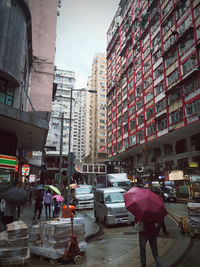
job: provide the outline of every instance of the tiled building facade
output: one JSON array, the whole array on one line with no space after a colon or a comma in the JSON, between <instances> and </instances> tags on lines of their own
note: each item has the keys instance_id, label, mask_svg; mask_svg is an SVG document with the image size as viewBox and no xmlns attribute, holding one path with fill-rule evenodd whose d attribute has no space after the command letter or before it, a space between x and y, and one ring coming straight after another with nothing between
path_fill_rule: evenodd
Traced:
<instances>
[{"instance_id":1,"label":"tiled building facade","mask_svg":"<svg viewBox=\"0 0 200 267\"><path fill-rule=\"evenodd\" d=\"M129 174L137 175L140 169L147 175L154 172L165 172L177 169L184 170L185 174L190 173L199 173L199 167L191 169L191 162L195 162L200 166L200 154L199 150L200 136L200 9L200 1L187 0L183 1L167 0L154 0L144 1L122 0L108 31L107 60L107 151L108 159L119 162Z\"/></svg>"}]
</instances>

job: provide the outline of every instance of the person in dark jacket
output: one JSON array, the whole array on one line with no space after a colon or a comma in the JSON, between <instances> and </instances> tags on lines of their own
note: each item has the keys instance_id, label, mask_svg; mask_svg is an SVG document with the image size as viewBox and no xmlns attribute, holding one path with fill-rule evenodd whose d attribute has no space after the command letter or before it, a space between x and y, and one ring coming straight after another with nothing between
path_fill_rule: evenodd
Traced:
<instances>
[{"instance_id":1,"label":"person in dark jacket","mask_svg":"<svg viewBox=\"0 0 200 267\"><path fill-rule=\"evenodd\" d=\"M152 251L152 254L155 260L156 264L157 267L162 267L162 262L161 264L160 258L158 254L157 243L157 229L155 223L151 221L146 221L148 222L139 222L142 226L139 231L139 237L140 255L141 267L146 267L146 244L148 240ZM135 220L136 224L138 221L136 218Z\"/></svg>"},{"instance_id":2,"label":"person in dark jacket","mask_svg":"<svg viewBox=\"0 0 200 267\"><path fill-rule=\"evenodd\" d=\"M42 190L38 190L37 192L36 190L35 202L34 215L33 219L35 220L37 217L38 221L40 219L43 207L43 197Z\"/></svg>"}]
</instances>

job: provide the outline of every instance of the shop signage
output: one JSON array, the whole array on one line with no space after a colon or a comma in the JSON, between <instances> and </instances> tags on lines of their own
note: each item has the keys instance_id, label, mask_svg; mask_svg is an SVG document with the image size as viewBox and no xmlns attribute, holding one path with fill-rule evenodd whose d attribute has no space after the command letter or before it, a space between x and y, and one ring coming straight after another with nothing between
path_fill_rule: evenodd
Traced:
<instances>
[{"instance_id":1,"label":"shop signage","mask_svg":"<svg viewBox=\"0 0 200 267\"><path fill-rule=\"evenodd\" d=\"M0 168L7 169L9 169L13 170L17 172L18 170L18 162L17 158L13 156L9 156L0 154Z\"/></svg>"},{"instance_id":2,"label":"shop signage","mask_svg":"<svg viewBox=\"0 0 200 267\"><path fill-rule=\"evenodd\" d=\"M100 150L100 152L105 150L105 146L101 146L103 147L100 147L99 152Z\"/></svg>"},{"instance_id":3,"label":"shop signage","mask_svg":"<svg viewBox=\"0 0 200 267\"><path fill-rule=\"evenodd\" d=\"M194 167L192 168L198 167L198 162L189 162L189 167Z\"/></svg>"},{"instance_id":4,"label":"shop signage","mask_svg":"<svg viewBox=\"0 0 200 267\"><path fill-rule=\"evenodd\" d=\"M173 180L171 181L178 180L184 180L184 178L183 171L178 170L176 171L171 171L171 173L169 173L169 180Z\"/></svg>"},{"instance_id":5,"label":"shop signage","mask_svg":"<svg viewBox=\"0 0 200 267\"><path fill-rule=\"evenodd\" d=\"M190 176L190 181L193 182L200 182L200 176L195 175L191 175L193 176Z\"/></svg>"},{"instance_id":6,"label":"shop signage","mask_svg":"<svg viewBox=\"0 0 200 267\"><path fill-rule=\"evenodd\" d=\"M31 183L36 181L36 175L34 174L30 174L29 179L30 184Z\"/></svg>"},{"instance_id":7,"label":"shop signage","mask_svg":"<svg viewBox=\"0 0 200 267\"><path fill-rule=\"evenodd\" d=\"M30 172L30 166L28 165L23 165L22 168L22 176L28 176Z\"/></svg>"}]
</instances>

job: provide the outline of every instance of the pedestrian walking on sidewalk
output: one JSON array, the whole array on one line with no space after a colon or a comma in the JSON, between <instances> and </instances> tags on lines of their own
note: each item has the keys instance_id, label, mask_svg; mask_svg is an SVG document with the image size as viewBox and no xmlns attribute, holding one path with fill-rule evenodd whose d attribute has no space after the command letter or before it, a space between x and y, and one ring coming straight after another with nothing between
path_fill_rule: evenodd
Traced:
<instances>
[{"instance_id":1,"label":"pedestrian walking on sidewalk","mask_svg":"<svg viewBox=\"0 0 200 267\"><path fill-rule=\"evenodd\" d=\"M161 227L162 229L162 230L165 235L169 235L169 232L167 231L164 219L163 219L161 223L158 224L157 229L158 234L159 234Z\"/></svg>"},{"instance_id":2,"label":"pedestrian walking on sidewalk","mask_svg":"<svg viewBox=\"0 0 200 267\"><path fill-rule=\"evenodd\" d=\"M146 244L148 240L152 251L152 254L155 260L156 264L157 267L162 267L162 264L160 258L158 254L157 243L157 229L155 223L151 221L147 221L149 222L139 222L140 226L139 233L139 237L140 255L141 267L146 267ZM138 221L136 218L135 220L136 224Z\"/></svg>"},{"instance_id":3,"label":"pedestrian walking on sidewalk","mask_svg":"<svg viewBox=\"0 0 200 267\"><path fill-rule=\"evenodd\" d=\"M51 191L49 188L46 193L45 191L44 197L44 201L45 211L46 219L50 218L51 217L51 213L52 197ZM48 215L49 213L49 217Z\"/></svg>"},{"instance_id":4,"label":"pedestrian walking on sidewalk","mask_svg":"<svg viewBox=\"0 0 200 267\"><path fill-rule=\"evenodd\" d=\"M35 220L38 219L38 220L40 219L43 207L43 195L42 190L38 190L37 192L36 190L35 203L34 211L34 215L33 219Z\"/></svg>"}]
</instances>

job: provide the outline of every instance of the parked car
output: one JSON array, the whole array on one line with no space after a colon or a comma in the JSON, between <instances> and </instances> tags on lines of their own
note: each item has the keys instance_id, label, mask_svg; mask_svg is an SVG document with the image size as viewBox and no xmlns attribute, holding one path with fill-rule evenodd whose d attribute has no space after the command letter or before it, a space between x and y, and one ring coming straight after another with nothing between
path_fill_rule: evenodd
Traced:
<instances>
[{"instance_id":1,"label":"parked car","mask_svg":"<svg viewBox=\"0 0 200 267\"><path fill-rule=\"evenodd\" d=\"M166 187L165 188L155 187L151 189L153 192L161 196L164 201L176 202L176 194L174 190Z\"/></svg>"},{"instance_id":2,"label":"parked car","mask_svg":"<svg viewBox=\"0 0 200 267\"><path fill-rule=\"evenodd\" d=\"M93 208L94 204L94 199L93 186L91 185L79 185L79 187L75 188L75 197L77 201L76 208L77 209L82 209Z\"/></svg>"},{"instance_id":3,"label":"parked car","mask_svg":"<svg viewBox=\"0 0 200 267\"><path fill-rule=\"evenodd\" d=\"M123 195L126 191L124 189L117 187L109 187L105 188L97 188L94 193L94 215L96 219L96 221L105 223L105 226L124 223L133 223L134 221L134 216L126 209Z\"/></svg>"}]
</instances>

